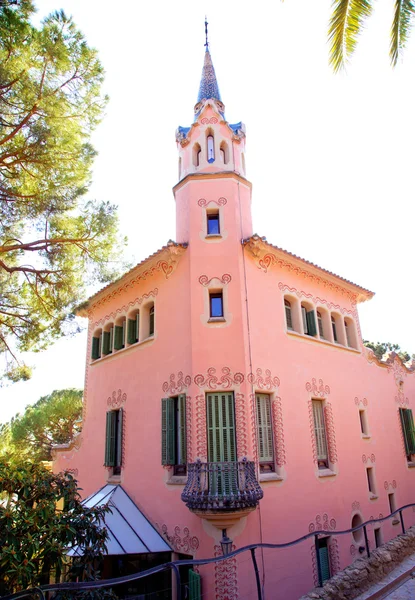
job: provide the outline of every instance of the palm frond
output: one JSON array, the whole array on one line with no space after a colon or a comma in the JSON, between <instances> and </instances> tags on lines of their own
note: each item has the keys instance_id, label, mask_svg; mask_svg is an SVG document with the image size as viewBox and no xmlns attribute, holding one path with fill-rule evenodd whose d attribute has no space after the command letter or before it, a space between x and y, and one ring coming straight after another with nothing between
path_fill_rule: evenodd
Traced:
<instances>
[{"instance_id":1,"label":"palm frond","mask_svg":"<svg viewBox=\"0 0 415 600\"><path fill-rule=\"evenodd\" d=\"M396 66L398 59L408 40L409 34L412 27L415 12L415 8L412 0L395 0L395 11L391 30L390 53L389 51L392 66Z\"/></svg>"},{"instance_id":2,"label":"palm frond","mask_svg":"<svg viewBox=\"0 0 415 600\"><path fill-rule=\"evenodd\" d=\"M372 11L372 0L333 0L332 5L332 14L329 25L330 62L335 72L339 71L345 64L354 52L357 44L358 37L363 27L366 20L370 15Z\"/></svg>"}]
</instances>

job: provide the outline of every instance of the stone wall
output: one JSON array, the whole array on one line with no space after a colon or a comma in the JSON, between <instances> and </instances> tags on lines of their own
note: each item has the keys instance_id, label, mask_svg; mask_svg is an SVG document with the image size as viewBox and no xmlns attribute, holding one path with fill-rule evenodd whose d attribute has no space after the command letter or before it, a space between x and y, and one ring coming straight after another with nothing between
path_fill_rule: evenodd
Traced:
<instances>
[{"instance_id":1,"label":"stone wall","mask_svg":"<svg viewBox=\"0 0 415 600\"><path fill-rule=\"evenodd\" d=\"M303 596L298 600L352 600L371 586L382 579L395 568L409 555L415 552L415 526L412 526L406 533L395 538L375 550L371 551L371 558L363 557L358 559L342 571L338 573L325 583L323 587L315 588L307 594Z\"/></svg>"}]
</instances>

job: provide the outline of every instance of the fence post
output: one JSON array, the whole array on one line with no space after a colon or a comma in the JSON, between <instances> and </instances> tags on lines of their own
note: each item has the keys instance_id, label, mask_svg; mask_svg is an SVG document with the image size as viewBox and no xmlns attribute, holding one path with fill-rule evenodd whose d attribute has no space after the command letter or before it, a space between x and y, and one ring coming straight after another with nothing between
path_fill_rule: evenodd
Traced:
<instances>
[{"instance_id":1,"label":"fence post","mask_svg":"<svg viewBox=\"0 0 415 600\"><path fill-rule=\"evenodd\" d=\"M174 564L172 562L171 565L175 573L176 579L176 600L182 600L181 580L179 568Z\"/></svg>"},{"instance_id":2,"label":"fence post","mask_svg":"<svg viewBox=\"0 0 415 600\"><path fill-rule=\"evenodd\" d=\"M367 533L366 525L364 525L363 529L364 531L365 543L367 555L368 559L370 556L370 551L368 538Z\"/></svg>"},{"instance_id":3,"label":"fence post","mask_svg":"<svg viewBox=\"0 0 415 600\"><path fill-rule=\"evenodd\" d=\"M322 587L323 583L322 581L321 564L319 551L318 542L318 535L314 535L315 540L315 544L316 560L317 565L318 581L319 587Z\"/></svg>"},{"instance_id":4,"label":"fence post","mask_svg":"<svg viewBox=\"0 0 415 600\"><path fill-rule=\"evenodd\" d=\"M402 533L404 534L406 533L404 523L403 517L402 510L399 510L401 525L402 529Z\"/></svg>"},{"instance_id":5,"label":"fence post","mask_svg":"<svg viewBox=\"0 0 415 600\"><path fill-rule=\"evenodd\" d=\"M255 554L255 548L251 548L251 555L255 572L256 581L257 589L258 600L262 600L262 596L260 580L259 575L258 567Z\"/></svg>"}]
</instances>

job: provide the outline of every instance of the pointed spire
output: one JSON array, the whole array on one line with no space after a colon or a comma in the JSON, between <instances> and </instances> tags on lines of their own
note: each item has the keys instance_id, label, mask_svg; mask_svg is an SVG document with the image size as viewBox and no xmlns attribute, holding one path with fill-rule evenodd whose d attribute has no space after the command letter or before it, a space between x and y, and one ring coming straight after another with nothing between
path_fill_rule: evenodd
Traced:
<instances>
[{"instance_id":1,"label":"pointed spire","mask_svg":"<svg viewBox=\"0 0 415 600\"><path fill-rule=\"evenodd\" d=\"M208 99L212 98L221 101L220 93L209 49L208 34L208 23L205 17L205 29L206 41L205 45L206 49L205 54L200 85L197 102L198 103L203 99Z\"/></svg>"}]
</instances>

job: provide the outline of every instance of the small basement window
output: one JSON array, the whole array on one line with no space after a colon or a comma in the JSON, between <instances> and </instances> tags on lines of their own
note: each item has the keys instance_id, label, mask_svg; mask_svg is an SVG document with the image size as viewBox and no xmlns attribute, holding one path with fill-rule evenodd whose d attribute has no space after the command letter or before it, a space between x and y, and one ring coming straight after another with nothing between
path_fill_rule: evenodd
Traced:
<instances>
[{"instance_id":1,"label":"small basement window","mask_svg":"<svg viewBox=\"0 0 415 600\"><path fill-rule=\"evenodd\" d=\"M366 468L367 474L368 489L370 494L374 496L376 495L376 490L374 476L373 468L371 467Z\"/></svg>"},{"instance_id":2,"label":"small basement window","mask_svg":"<svg viewBox=\"0 0 415 600\"><path fill-rule=\"evenodd\" d=\"M220 230L219 211L214 211L212 212L208 212L207 215L207 234L210 235L218 235L220 234Z\"/></svg>"},{"instance_id":3,"label":"small basement window","mask_svg":"<svg viewBox=\"0 0 415 600\"><path fill-rule=\"evenodd\" d=\"M223 292L221 291L219 292L210 292L209 297L210 313L210 317L213 318L224 317L223 310Z\"/></svg>"}]
</instances>

